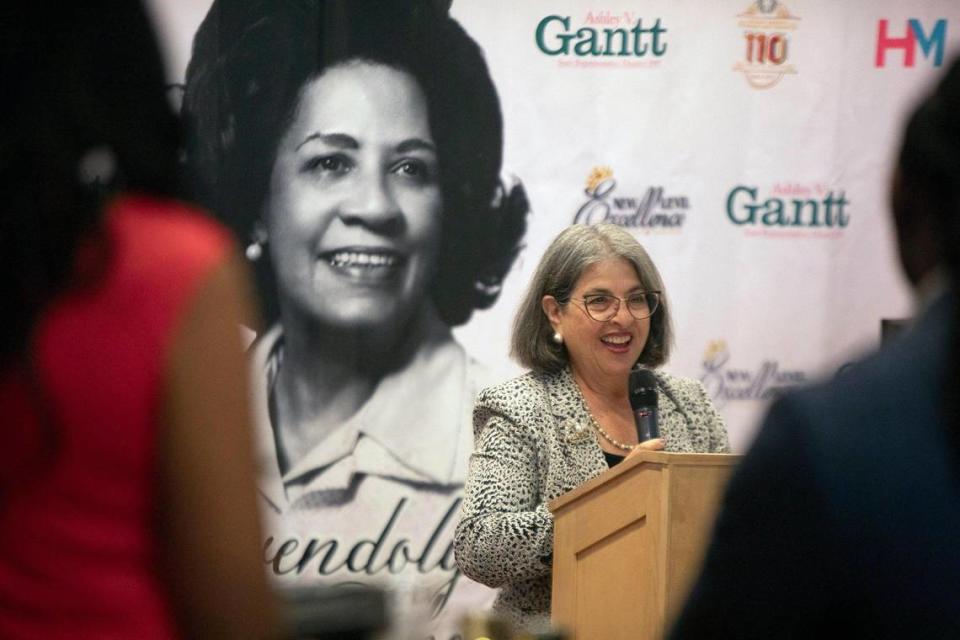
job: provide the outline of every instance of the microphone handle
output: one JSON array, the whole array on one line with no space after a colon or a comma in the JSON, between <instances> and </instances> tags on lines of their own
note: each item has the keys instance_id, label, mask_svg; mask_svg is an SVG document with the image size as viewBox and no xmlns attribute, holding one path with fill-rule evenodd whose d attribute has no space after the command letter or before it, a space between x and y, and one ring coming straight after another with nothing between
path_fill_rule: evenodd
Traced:
<instances>
[{"instance_id":1,"label":"microphone handle","mask_svg":"<svg viewBox=\"0 0 960 640\"><path fill-rule=\"evenodd\" d=\"M660 434L657 419L657 407L638 407L633 411L638 437L638 442L643 442L650 439L659 438Z\"/></svg>"}]
</instances>

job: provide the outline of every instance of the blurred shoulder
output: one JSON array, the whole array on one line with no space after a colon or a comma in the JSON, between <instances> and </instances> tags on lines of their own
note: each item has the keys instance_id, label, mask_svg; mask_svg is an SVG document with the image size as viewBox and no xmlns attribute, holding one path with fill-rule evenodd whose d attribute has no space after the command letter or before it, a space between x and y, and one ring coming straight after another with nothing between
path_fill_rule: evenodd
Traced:
<instances>
[{"instance_id":1,"label":"blurred shoulder","mask_svg":"<svg viewBox=\"0 0 960 640\"><path fill-rule=\"evenodd\" d=\"M778 439L790 442L793 448L799 448L798 442L820 464L822 473L832 476L851 466L851 460L856 460L860 471L867 465L877 468L877 477L891 473L891 463L910 461L918 468L929 466L943 447L943 387L950 363L950 329L952 321L952 304L938 304L931 308L902 336L886 347L848 366L831 379L789 393L778 399L771 408L764 423L769 439ZM878 452L890 452L889 457Z\"/></svg>"},{"instance_id":2,"label":"blurred shoulder","mask_svg":"<svg viewBox=\"0 0 960 640\"><path fill-rule=\"evenodd\" d=\"M161 329L170 325L198 294L211 295L210 288L225 283L241 287L245 277L229 231L200 209L179 201L137 194L124 194L113 200L108 206L105 228L109 257L106 293L113 299L122 300L131 317L145 318L148 323ZM215 281L205 288L212 277Z\"/></svg>"},{"instance_id":3,"label":"blurred shoulder","mask_svg":"<svg viewBox=\"0 0 960 640\"><path fill-rule=\"evenodd\" d=\"M110 220L115 239L135 255L162 261L163 267L172 267L169 261L196 262L204 263L221 257L232 247L232 238L229 231L204 211L185 202L139 194L123 194L110 204Z\"/></svg>"},{"instance_id":4,"label":"blurred shoulder","mask_svg":"<svg viewBox=\"0 0 960 640\"><path fill-rule=\"evenodd\" d=\"M918 409L918 405L934 405L940 396L942 382L948 370L951 341L951 331L955 303L951 296L945 296L936 302L901 336L889 345L845 367L830 380L824 381L792 394L788 402L798 406L847 417L865 417L872 414L898 415L906 408Z\"/></svg>"}]
</instances>

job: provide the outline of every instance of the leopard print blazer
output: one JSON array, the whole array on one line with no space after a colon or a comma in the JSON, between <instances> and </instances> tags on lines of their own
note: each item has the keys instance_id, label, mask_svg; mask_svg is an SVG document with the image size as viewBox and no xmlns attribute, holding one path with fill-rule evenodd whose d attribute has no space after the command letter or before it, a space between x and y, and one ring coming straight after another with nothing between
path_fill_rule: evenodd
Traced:
<instances>
[{"instance_id":1,"label":"leopard print blazer","mask_svg":"<svg viewBox=\"0 0 960 640\"><path fill-rule=\"evenodd\" d=\"M546 503L608 469L584 399L568 368L554 374L531 372L480 392L474 411L475 446L471 459L464 500L454 542L456 560L463 573L477 581L501 589L493 609L523 629L534 631L549 629L553 535L553 519ZM667 452L729 452L729 444L723 420L713 406L701 382L654 371L658 384L658 421Z\"/></svg>"}]
</instances>

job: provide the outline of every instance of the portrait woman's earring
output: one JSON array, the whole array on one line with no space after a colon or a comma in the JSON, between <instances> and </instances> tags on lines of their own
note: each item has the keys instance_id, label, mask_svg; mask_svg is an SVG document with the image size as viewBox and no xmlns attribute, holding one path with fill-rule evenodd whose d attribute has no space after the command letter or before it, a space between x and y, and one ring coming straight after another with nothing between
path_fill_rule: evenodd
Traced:
<instances>
[{"instance_id":1,"label":"portrait woman's earring","mask_svg":"<svg viewBox=\"0 0 960 640\"><path fill-rule=\"evenodd\" d=\"M562 335L558 332L554 332L552 339L555 344L559 345L563 344L563 339Z\"/></svg>"},{"instance_id":2,"label":"portrait woman's earring","mask_svg":"<svg viewBox=\"0 0 960 640\"><path fill-rule=\"evenodd\" d=\"M264 246L267 242L267 235L266 231L260 223L256 223L251 234L251 240L245 250L245 255L248 260L252 262L258 261L263 256Z\"/></svg>"},{"instance_id":3,"label":"portrait woman's earring","mask_svg":"<svg viewBox=\"0 0 960 640\"><path fill-rule=\"evenodd\" d=\"M102 145L88 149L79 161L77 169L77 178L83 187L88 190L102 193L113 187L116 179L117 167L116 153L108 146Z\"/></svg>"},{"instance_id":4,"label":"portrait woman's earring","mask_svg":"<svg viewBox=\"0 0 960 640\"><path fill-rule=\"evenodd\" d=\"M502 288L502 283L499 278L487 275L489 276L481 276L474 281L474 290L479 294L486 297L495 299L499 294Z\"/></svg>"}]
</instances>

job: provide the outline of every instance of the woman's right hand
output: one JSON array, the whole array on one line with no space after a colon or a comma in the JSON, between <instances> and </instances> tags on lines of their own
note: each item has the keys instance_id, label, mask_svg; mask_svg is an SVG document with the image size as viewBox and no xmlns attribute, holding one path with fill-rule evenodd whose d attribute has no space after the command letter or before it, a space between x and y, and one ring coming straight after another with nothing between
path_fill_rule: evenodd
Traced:
<instances>
[{"instance_id":1,"label":"woman's right hand","mask_svg":"<svg viewBox=\"0 0 960 640\"><path fill-rule=\"evenodd\" d=\"M654 438L640 443L627 455L625 459L629 459L636 455L638 452L645 451L654 451L663 450L665 445L663 438Z\"/></svg>"}]
</instances>

